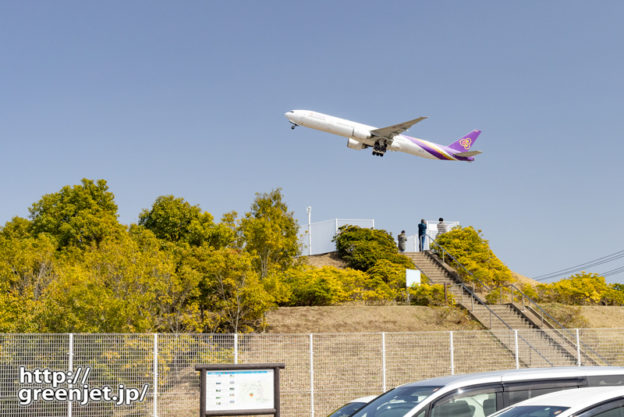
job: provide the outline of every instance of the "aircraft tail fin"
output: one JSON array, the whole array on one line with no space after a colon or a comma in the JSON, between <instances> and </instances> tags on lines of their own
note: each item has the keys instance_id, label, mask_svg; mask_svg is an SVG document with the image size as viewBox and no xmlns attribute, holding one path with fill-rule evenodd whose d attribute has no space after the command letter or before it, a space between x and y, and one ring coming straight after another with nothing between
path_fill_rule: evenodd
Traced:
<instances>
[{"instance_id":1,"label":"aircraft tail fin","mask_svg":"<svg viewBox=\"0 0 624 417\"><path fill-rule=\"evenodd\" d=\"M465 152L469 151L474 143L477 139L481 132L480 130L474 130L464 136L451 144L447 147L457 152Z\"/></svg>"}]
</instances>

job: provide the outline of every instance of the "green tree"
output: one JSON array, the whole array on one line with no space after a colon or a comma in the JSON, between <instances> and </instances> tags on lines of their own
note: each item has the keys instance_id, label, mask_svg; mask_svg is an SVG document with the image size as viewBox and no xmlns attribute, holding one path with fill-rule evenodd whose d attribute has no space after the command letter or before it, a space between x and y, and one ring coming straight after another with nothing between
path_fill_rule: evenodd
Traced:
<instances>
[{"instance_id":1,"label":"green tree","mask_svg":"<svg viewBox=\"0 0 624 417\"><path fill-rule=\"evenodd\" d=\"M29 209L31 221L31 232L36 235L43 233L49 234L57 239L59 248L71 246L83 249L92 244L99 244L106 238L118 235L125 229L117 221L117 206L114 201L114 195L109 191L105 180L95 181L83 178L81 185L65 186L58 192L45 195Z\"/></svg>"},{"instance_id":2,"label":"green tree","mask_svg":"<svg viewBox=\"0 0 624 417\"><path fill-rule=\"evenodd\" d=\"M245 251L254 256L253 265L259 273L261 279L265 278L271 270L281 271L285 270L294 264L300 252L298 237L299 226L294 217L294 213L288 210L279 187L269 193L257 194L249 212L241 219L239 229L241 244Z\"/></svg>"},{"instance_id":3,"label":"green tree","mask_svg":"<svg viewBox=\"0 0 624 417\"><path fill-rule=\"evenodd\" d=\"M198 205L192 205L182 198L177 198L171 195L158 197L150 210L144 209L139 216L139 224L150 230L160 239L175 243L182 242L197 246L207 243L214 247L223 247L234 241L234 232L225 225L221 226L214 223L213 216L207 212L203 212Z\"/></svg>"},{"instance_id":4,"label":"green tree","mask_svg":"<svg viewBox=\"0 0 624 417\"><path fill-rule=\"evenodd\" d=\"M336 248L340 257L348 263L349 267L362 271L366 271L375 265L378 261L383 259L406 268L414 268L413 262L405 256L398 253L398 248L391 234L384 230L364 228L358 226L346 225L339 228L339 233L332 239L336 244Z\"/></svg>"}]
</instances>

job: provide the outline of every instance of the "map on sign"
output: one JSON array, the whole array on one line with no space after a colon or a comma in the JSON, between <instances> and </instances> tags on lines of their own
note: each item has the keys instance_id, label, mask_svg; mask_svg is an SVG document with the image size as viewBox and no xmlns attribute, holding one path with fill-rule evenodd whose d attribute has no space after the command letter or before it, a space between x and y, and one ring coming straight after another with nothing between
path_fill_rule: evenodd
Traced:
<instances>
[{"instance_id":1,"label":"map on sign","mask_svg":"<svg viewBox=\"0 0 624 417\"><path fill-rule=\"evenodd\" d=\"M260 370L242 370L206 371L206 411L237 410L251 410L274 409L274 369Z\"/></svg>"}]
</instances>

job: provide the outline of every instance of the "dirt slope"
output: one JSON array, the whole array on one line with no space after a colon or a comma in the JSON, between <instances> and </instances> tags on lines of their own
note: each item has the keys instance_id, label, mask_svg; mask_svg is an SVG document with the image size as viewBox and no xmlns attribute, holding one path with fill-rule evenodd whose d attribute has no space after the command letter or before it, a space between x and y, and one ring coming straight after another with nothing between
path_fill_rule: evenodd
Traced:
<instances>
[{"instance_id":1,"label":"dirt slope","mask_svg":"<svg viewBox=\"0 0 624 417\"><path fill-rule=\"evenodd\" d=\"M344 306L307 307L284 307L267 314L267 321L269 325L267 331L271 333L323 333L346 332L402 332L448 330L469 330L482 328L475 322L470 320L466 314L460 310L452 309L415 306L378 306L346 305Z\"/></svg>"}]
</instances>

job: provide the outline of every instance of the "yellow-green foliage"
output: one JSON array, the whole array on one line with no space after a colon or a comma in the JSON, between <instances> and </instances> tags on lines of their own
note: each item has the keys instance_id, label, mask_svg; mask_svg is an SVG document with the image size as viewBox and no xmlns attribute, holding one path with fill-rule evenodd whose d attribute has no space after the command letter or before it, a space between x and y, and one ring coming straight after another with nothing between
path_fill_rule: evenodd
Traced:
<instances>
[{"instance_id":1,"label":"yellow-green foliage","mask_svg":"<svg viewBox=\"0 0 624 417\"><path fill-rule=\"evenodd\" d=\"M431 285L426 283L422 283L419 285L413 285L408 290L410 298L410 303L414 305L431 306L440 306L453 305L455 304L455 300L452 294L447 291L446 299L444 293L444 286L441 284L435 284Z\"/></svg>"},{"instance_id":2,"label":"yellow-green foliage","mask_svg":"<svg viewBox=\"0 0 624 417\"><path fill-rule=\"evenodd\" d=\"M292 268L283 273L283 281L288 285L290 295L286 304L297 306L314 306L331 305L362 298L362 286L367 278L365 273L351 269L342 270L331 266L325 266L321 268L316 268L308 266L302 266L296 268Z\"/></svg>"},{"instance_id":3,"label":"yellow-green foliage","mask_svg":"<svg viewBox=\"0 0 624 417\"><path fill-rule=\"evenodd\" d=\"M624 292L620 291L617 286L607 284L602 276L592 273L581 272L570 277L553 283L543 284L536 285L536 290L538 294L538 298L541 302L566 304L575 305L622 305L624 300Z\"/></svg>"},{"instance_id":4,"label":"yellow-green foliage","mask_svg":"<svg viewBox=\"0 0 624 417\"><path fill-rule=\"evenodd\" d=\"M514 279L511 272L496 256L489 247L488 241L482 238L480 230L475 230L472 226L466 227L456 227L452 230L439 236L436 242L440 245L454 257L479 280L490 287L496 287L514 282ZM459 269L458 271L463 277L468 282L474 281L472 277Z\"/></svg>"}]
</instances>

